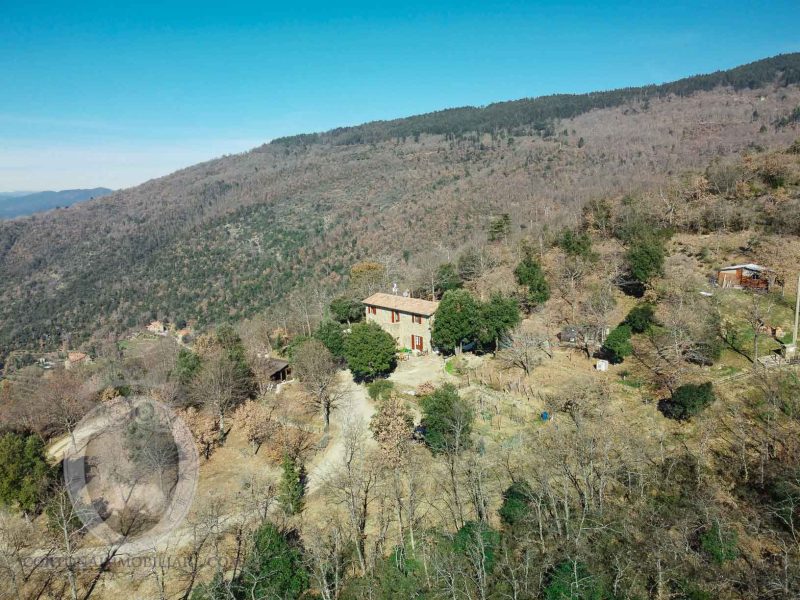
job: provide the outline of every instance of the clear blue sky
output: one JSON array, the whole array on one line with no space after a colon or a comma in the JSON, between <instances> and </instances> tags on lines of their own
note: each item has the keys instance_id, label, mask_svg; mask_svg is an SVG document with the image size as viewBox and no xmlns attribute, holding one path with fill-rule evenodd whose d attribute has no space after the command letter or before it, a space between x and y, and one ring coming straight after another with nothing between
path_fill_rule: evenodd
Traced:
<instances>
[{"instance_id":1,"label":"clear blue sky","mask_svg":"<svg viewBox=\"0 0 800 600\"><path fill-rule=\"evenodd\" d=\"M464 105L560 92L579 92L664 81L733 66L772 55L800 50L800 5L799 1L640 2L536 2L450 1L290 2L286 3L105 1L39 2L32 0L0 0L0 190L132 185L198 161L251 148L274 137Z\"/></svg>"}]
</instances>

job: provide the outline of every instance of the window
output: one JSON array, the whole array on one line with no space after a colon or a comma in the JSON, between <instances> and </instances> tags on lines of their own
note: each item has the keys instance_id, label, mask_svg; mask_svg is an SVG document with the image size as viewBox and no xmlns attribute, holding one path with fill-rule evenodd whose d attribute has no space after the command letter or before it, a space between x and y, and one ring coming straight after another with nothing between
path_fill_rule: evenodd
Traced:
<instances>
[{"instance_id":1,"label":"window","mask_svg":"<svg viewBox=\"0 0 800 600\"><path fill-rule=\"evenodd\" d=\"M422 324L422 316L416 315L412 315L412 322L416 324Z\"/></svg>"},{"instance_id":2,"label":"window","mask_svg":"<svg viewBox=\"0 0 800 600\"><path fill-rule=\"evenodd\" d=\"M399 322L400 320L400 315L399 311L392 310L391 313L391 321L392 323Z\"/></svg>"},{"instance_id":3,"label":"window","mask_svg":"<svg viewBox=\"0 0 800 600\"><path fill-rule=\"evenodd\" d=\"M376 307L372 306L368 306L367 308L368 310L368 314L376 315L377 314L377 310Z\"/></svg>"}]
</instances>

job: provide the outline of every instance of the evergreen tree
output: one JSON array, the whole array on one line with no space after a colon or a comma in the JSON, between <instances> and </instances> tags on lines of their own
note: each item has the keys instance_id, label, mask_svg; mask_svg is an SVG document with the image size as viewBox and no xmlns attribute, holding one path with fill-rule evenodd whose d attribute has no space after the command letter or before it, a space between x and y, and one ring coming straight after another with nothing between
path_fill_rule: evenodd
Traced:
<instances>
[{"instance_id":1,"label":"evergreen tree","mask_svg":"<svg viewBox=\"0 0 800 600\"><path fill-rule=\"evenodd\" d=\"M446 384L420 400L420 405L422 409L422 422L425 442L434 454L445 453L457 453L471 445L470 438L474 416L472 409L466 401L460 397L457 389L451 384Z\"/></svg>"},{"instance_id":2,"label":"evergreen tree","mask_svg":"<svg viewBox=\"0 0 800 600\"><path fill-rule=\"evenodd\" d=\"M500 294L493 294L489 301L480 305L479 334L479 340L484 347L491 346L496 348L500 340L507 336L508 332L519 324L520 320L519 304L515 299L504 297Z\"/></svg>"},{"instance_id":3,"label":"evergreen tree","mask_svg":"<svg viewBox=\"0 0 800 600\"><path fill-rule=\"evenodd\" d=\"M23 436L15 433L7 433L0 438L0 501L8 507L30 512L36 510L42 503L46 489L53 476L53 471L46 459L43 441L36 435Z\"/></svg>"},{"instance_id":4,"label":"evergreen tree","mask_svg":"<svg viewBox=\"0 0 800 600\"><path fill-rule=\"evenodd\" d=\"M298 461L285 453L282 464L282 474L279 488L278 501L285 512L290 515L299 514L304 509L305 480L305 476L303 467L298 465Z\"/></svg>"},{"instance_id":5,"label":"evergreen tree","mask_svg":"<svg viewBox=\"0 0 800 600\"><path fill-rule=\"evenodd\" d=\"M465 290L452 290L445 293L436 312L432 330L432 344L444 352L451 352L465 343L475 341L478 336L480 321L480 307L469 292Z\"/></svg>"},{"instance_id":6,"label":"evergreen tree","mask_svg":"<svg viewBox=\"0 0 800 600\"><path fill-rule=\"evenodd\" d=\"M633 348L630 340L631 336L631 326L623 324L618 326L610 332L604 343L602 348L608 359L613 364L617 364L623 362L624 358L633 354Z\"/></svg>"},{"instance_id":7,"label":"evergreen tree","mask_svg":"<svg viewBox=\"0 0 800 600\"><path fill-rule=\"evenodd\" d=\"M439 267L436 278L436 288L443 293L452 290L461 288L463 286L463 282L460 277L455 266L451 263L444 263Z\"/></svg>"},{"instance_id":8,"label":"evergreen tree","mask_svg":"<svg viewBox=\"0 0 800 600\"><path fill-rule=\"evenodd\" d=\"M350 334L345 338L344 353L349 368L356 379L372 379L378 376L390 373L396 365L396 344L392 336L375 323L370 322L357 324L353 326Z\"/></svg>"},{"instance_id":9,"label":"evergreen tree","mask_svg":"<svg viewBox=\"0 0 800 600\"><path fill-rule=\"evenodd\" d=\"M334 299L330 305L330 312L333 319L340 323L352 323L361 321L364 317L365 311L363 304L359 301L343 296Z\"/></svg>"},{"instance_id":10,"label":"evergreen tree","mask_svg":"<svg viewBox=\"0 0 800 600\"><path fill-rule=\"evenodd\" d=\"M624 324L629 325L633 333L641 334L647 331L651 325L655 325L655 317L654 319L655 310L652 304L646 303L636 305L629 313L624 320Z\"/></svg>"},{"instance_id":11,"label":"evergreen tree","mask_svg":"<svg viewBox=\"0 0 800 600\"><path fill-rule=\"evenodd\" d=\"M309 574L306 568L300 544L296 534L283 534L272 523L266 523L258 529L253 537L253 544L241 574L234 586L238 597L245 599L254 598L292 600L303 597L310 586Z\"/></svg>"},{"instance_id":12,"label":"evergreen tree","mask_svg":"<svg viewBox=\"0 0 800 600\"><path fill-rule=\"evenodd\" d=\"M550 290L544 273L538 261L528 251L525 258L519 263L514 271L518 284L526 287L527 291L525 299L527 304L531 307L537 306L547 301L550 296Z\"/></svg>"},{"instance_id":13,"label":"evergreen tree","mask_svg":"<svg viewBox=\"0 0 800 600\"><path fill-rule=\"evenodd\" d=\"M333 356L337 358L343 358L345 353L345 337L341 324L334 321L325 321L319 325L314 334L315 338L323 343Z\"/></svg>"},{"instance_id":14,"label":"evergreen tree","mask_svg":"<svg viewBox=\"0 0 800 600\"><path fill-rule=\"evenodd\" d=\"M489 241L498 241L506 239L509 236L511 228L511 220L510 215L505 213L491 220L489 227Z\"/></svg>"}]
</instances>

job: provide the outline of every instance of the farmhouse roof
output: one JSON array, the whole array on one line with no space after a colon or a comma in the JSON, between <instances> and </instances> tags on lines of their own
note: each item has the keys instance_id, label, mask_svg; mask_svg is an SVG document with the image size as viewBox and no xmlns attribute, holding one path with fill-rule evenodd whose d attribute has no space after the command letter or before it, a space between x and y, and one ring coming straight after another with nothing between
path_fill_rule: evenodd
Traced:
<instances>
[{"instance_id":1,"label":"farmhouse roof","mask_svg":"<svg viewBox=\"0 0 800 600\"><path fill-rule=\"evenodd\" d=\"M364 300L362 304L384 308L424 316L429 316L435 313L439 304L438 302L419 299L384 293L376 293Z\"/></svg>"}]
</instances>

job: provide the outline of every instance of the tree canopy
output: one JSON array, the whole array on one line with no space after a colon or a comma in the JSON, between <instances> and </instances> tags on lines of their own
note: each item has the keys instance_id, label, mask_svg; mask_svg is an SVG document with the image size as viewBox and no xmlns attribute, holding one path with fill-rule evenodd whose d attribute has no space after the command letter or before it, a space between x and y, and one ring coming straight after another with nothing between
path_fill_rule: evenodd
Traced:
<instances>
[{"instance_id":1,"label":"tree canopy","mask_svg":"<svg viewBox=\"0 0 800 600\"><path fill-rule=\"evenodd\" d=\"M396 344L394 339L376 323L370 322L355 324L345 341L344 351L348 366L355 378L371 380L376 377L390 373L396 365Z\"/></svg>"},{"instance_id":2,"label":"tree canopy","mask_svg":"<svg viewBox=\"0 0 800 600\"><path fill-rule=\"evenodd\" d=\"M434 454L445 453L457 453L471 445L470 437L474 418L473 410L466 400L461 398L456 388L451 384L446 384L420 400L420 405L422 409L422 425L424 429L424 438L426 444Z\"/></svg>"},{"instance_id":3,"label":"tree canopy","mask_svg":"<svg viewBox=\"0 0 800 600\"><path fill-rule=\"evenodd\" d=\"M451 290L445 293L436 312L432 330L432 344L445 352L451 352L465 343L474 341L478 335L480 320L480 308L478 303L467 290Z\"/></svg>"}]
</instances>

